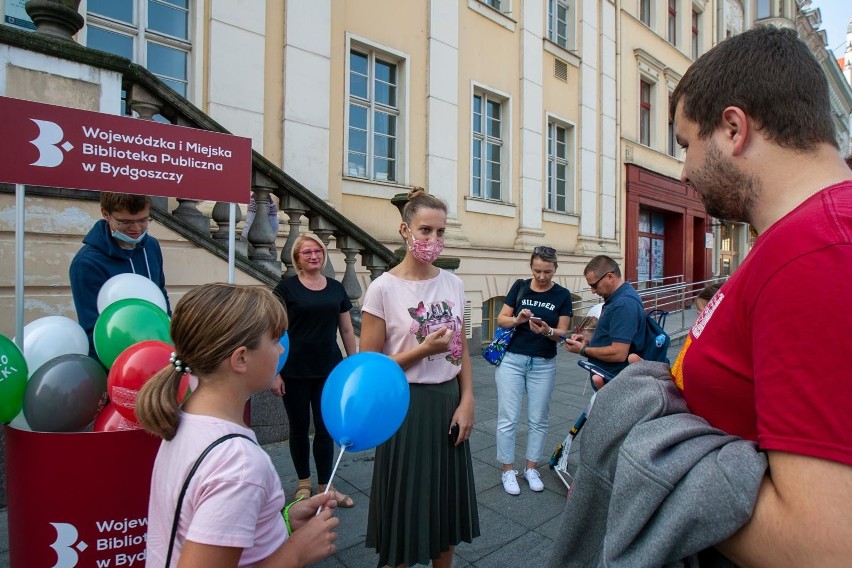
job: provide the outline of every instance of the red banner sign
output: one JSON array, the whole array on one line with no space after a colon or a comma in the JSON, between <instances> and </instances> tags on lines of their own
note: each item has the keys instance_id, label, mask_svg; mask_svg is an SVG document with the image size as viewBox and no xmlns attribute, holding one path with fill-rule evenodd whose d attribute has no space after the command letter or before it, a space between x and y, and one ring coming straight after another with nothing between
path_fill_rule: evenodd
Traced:
<instances>
[{"instance_id":1,"label":"red banner sign","mask_svg":"<svg viewBox=\"0 0 852 568\"><path fill-rule=\"evenodd\" d=\"M12 568L46 567L65 568L144 567L147 533L147 514L151 474L160 439L141 430L116 432L59 434L22 431L9 427L5 428L10 562Z\"/></svg>"},{"instance_id":2,"label":"red banner sign","mask_svg":"<svg viewBox=\"0 0 852 568\"><path fill-rule=\"evenodd\" d=\"M0 159L0 182L229 202L244 203L249 201L251 177L251 140L247 138L144 120L61 107L0 96L0 136L3 140L3 155Z\"/></svg>"}]
</instances>

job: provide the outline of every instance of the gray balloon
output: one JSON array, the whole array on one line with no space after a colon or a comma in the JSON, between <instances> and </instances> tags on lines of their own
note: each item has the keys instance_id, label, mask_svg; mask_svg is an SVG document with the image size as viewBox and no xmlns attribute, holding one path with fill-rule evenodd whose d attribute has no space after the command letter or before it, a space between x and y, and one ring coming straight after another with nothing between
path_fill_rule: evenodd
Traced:
<instances>
[{"instance_id":1,"label":"gray balloon","mask_svg":"<svg viewBox=\"0 0 852 568\"><path fill-rule=\"evenodd\" d=\"M99 405L106 395L107 379L106 372L100 363L87 356L78 354L68 354L54 358L40 366L29 380L24 398L23 411L26 419L33 431L52 432L75 432L84 428L92 421L98 410Z\"/></svg>"}]
</instances>

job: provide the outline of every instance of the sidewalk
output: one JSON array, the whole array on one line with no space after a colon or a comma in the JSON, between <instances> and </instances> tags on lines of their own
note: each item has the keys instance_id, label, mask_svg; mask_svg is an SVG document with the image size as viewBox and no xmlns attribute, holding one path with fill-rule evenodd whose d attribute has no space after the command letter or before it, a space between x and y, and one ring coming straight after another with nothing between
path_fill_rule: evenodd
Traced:
<instances>
[{"instance_id":1,"label":"sidewalk","mask_svg":"<svg viewBox=\"0 0 852 568\"><path fill-rule=\"evenodd\" d=\"M500 468L496 460L496 444L495 435L497 408L494 368L485 362L478 353L472 353L475 405L475 427L470 439L479 509L481 535L470 544L462 543L456 548L454 567L459 568L470 566L490 568L545 565L553 543L559 536L566 494L565 486L547 464L550 453L563 439L587 403L592 393L587 373L575 364L579 357L560 349L557 358L557 379L550 407L548 440L539 470L546 489L540 493L533 493L523 479L519 480L522 493L518 496L510 496L503 490L500 479ZM354 454L345 454L334 480L336 488L351 495L357 504L353 509L337 509L341 521L336 554L316 565L323 568L369 568L377 565L377 554L364 547L374 451L365 451ZM297 480L286 442L264 446L281 477L285 492L289 497L295 490ZM0 568L8 568L8 530L6 509L0 511ZM523 458L526 440L525 407L517 434L516 457ZM675 345L668 352L673 361L681 346ZM572 454L580 447L575 444Z\"/></svg>"},{"instance_id":2,"label":"sidewalk","mask_svg":"<svg viewBox=\"0 0 852 568\"><path fill-rule=\"evenodd\" d=\"M519 480L521 495L511 497L503 490L500 478L501 469L496 460L496 442L495 437L497 406L494 369L477 354L472 353L475 405L475 427L470 440L475 475L481 535L470 544L462 543L456 548L454 568L471 566L491 568L546 565L553 543L559 536L567 489L547 464L550 453L563 439L587 403L592 393L587 373L576 364L578 356L561 351L558 355L557 380L550 406L548 440L545 447L546 453L539 468L546 489L540 493L532 492L524 480ZM373 451L344 456L334 480L336 488L351 495L356 502L355 509L337 509L341 521L336 555L316 565L323 568L359 568L376 566L378 555L364 547L372 469ZM286 443L265 446L282 477L285 492L292 493L297 483ZM523 422L518 428L516 456L524 456L527 427ZM677 356L680 345L670 348L669 355L672 360ZM521 421L526 419L525 407ZM580 446L575 444L572 453Z\"/></svg>"}]
</instances>

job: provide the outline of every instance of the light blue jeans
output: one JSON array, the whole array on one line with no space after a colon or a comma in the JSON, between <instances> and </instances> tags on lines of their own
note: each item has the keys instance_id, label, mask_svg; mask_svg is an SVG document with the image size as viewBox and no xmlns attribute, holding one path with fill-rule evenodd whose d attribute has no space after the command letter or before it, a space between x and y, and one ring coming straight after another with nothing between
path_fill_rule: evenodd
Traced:
<instances>
[{"instance_id":1,"label":"light blue jeans","mask_svg":"<svg viewBox=\"0 0 852 568\"><path fill-rule=\"evenodd\" d=\"M555 385L556 357L550 359L523 355L507 352L497 369L495 376L498 398L498 414L496 431L497 451L497 460L502 464L513 464L515 451L515 435L521 412L523 395L525 391L528 399L527 411L528 425L526 460L537 463L540 459L548 430L548 415L550 398Z\"/></svg>"}]
</instances>

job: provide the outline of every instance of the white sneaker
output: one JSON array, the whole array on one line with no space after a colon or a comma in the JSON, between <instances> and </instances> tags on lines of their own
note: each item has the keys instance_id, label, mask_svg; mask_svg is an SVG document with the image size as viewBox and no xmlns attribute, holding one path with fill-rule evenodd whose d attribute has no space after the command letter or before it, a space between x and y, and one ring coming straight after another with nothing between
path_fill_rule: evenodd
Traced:
<instances>
[{"instance_id":1,"label":"white sneaker","mask_svg":"<svg viewBox=\"0 0 852 568\"><path fill-rule=\"evenodd\" d=\"M529 485L531 490L538 492L544 491L544 486L541 480L539 472L535 469L526 468L523 474Z\"/></svg>"},{"instance_id":2,"label":"white sneaker","mask_svg":"<svg viewBox=\"0 0 852 568\"><path fill-rule=\"evenodd\" d=\"M502 482L504 489L508 494L513 495L520 495L520 488L517 480L518 470L507 470L502 473Z\"/></svg>"}]
</instances>

